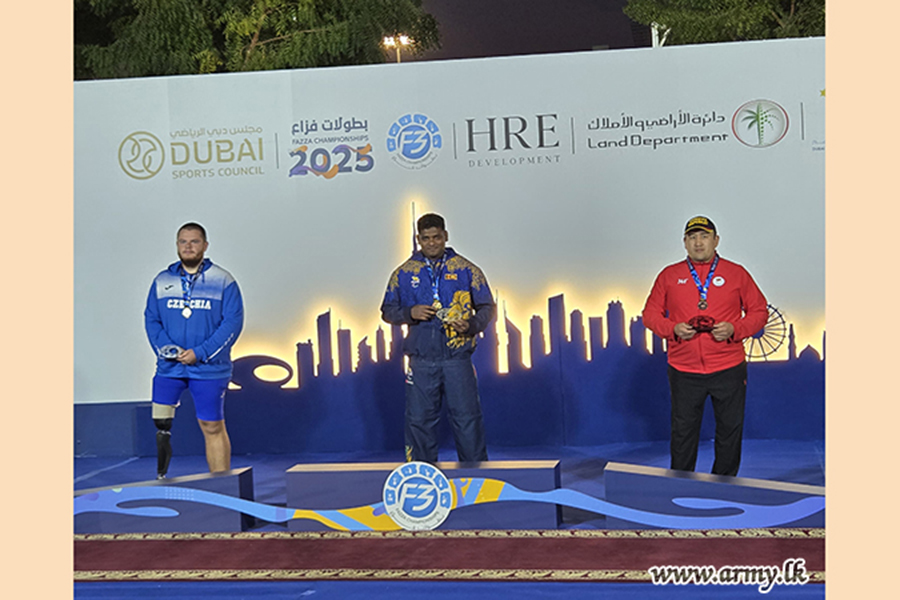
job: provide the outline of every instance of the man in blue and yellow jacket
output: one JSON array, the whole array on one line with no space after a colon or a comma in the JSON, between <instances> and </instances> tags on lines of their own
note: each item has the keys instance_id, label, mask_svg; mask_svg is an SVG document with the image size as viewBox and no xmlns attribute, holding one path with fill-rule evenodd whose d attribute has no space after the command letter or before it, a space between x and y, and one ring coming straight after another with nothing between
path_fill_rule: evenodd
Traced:
<instances>
[{"instance_id":1,"label":"man in blue and yellow jacket","mask_svg":"<svg viewBox=\"0 0 900 600\"><path fill-rule=\"evenodd\" d=\"M194 401L197 418L204 436L207 462L211 472L230 470L230 440L224 423L224 398L232 373L231 349L240 334L243 324L243 305L240 289L230 273L204 257L208 244L205 228L196 223L187 223L178 230L176 244L179 260L157 275L150 289L144 314L146 334L157 356L157 367L152 390L152 417L157 428L158 478L165 478L172 452L170 440L171 427L180 396L188 388Z\"/></svg>"},{"instance_id":2,"label":"man in blue and yellow jacket","mask_svg":"<svg viewBox=\"0 0 900 600\"><path fill-rule=\"evenodd\" d=\"M495 315L495 304L487 281L481 269L445 245L449 238L442 216L426 213L417 222L417 240L421 249L392 273L381 308L382 317L387 323L409 326L402 350L410 358L406 381L405 445L407 461L438 462L437 429L443 398L446 402L459 460L463 462L488 461L482 413L475 372L471 359L479 334L485 330Z\"/></svg>"}]
</instances>

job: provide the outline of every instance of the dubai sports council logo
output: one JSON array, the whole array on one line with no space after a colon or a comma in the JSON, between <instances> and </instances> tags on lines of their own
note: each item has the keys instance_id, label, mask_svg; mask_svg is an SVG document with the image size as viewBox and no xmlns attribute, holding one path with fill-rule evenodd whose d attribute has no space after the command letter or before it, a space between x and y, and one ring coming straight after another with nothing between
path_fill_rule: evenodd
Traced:
<instances>
[{"instance_id":1,"label":"dubai sports council logo","mask_svg":"<svg viewBox=\"0 0 900 600\"><path fill-rule=\"evenodd\" d=\"M395 163L407 169L420 169L426 167L436 159L438 152L442 147L442 138L439 128L435 122L425 115L416 113L410 113L403 116L393 123L389 129L387 141L387 149Z\"/></svg>"},{"instance_id":2,"label":"dubai sports council logo","mask_svg":"<svg viewBox=\"0 0 900 600\"><path fill-rule=\"evenodd\" d=\"M746 103L736 110L732 119L732 129L734 134L740 142L751 147L763 148L775 145L783 139L788 131L789 123L787 112L775 102L767 100L755 100Z\"/></svg>"},{"instance_id":3,"label":"dubai sports council logo","mask_svg":"<svg viewBox=\"0 0 900 600\"><path fill-rule=\"evenodd\" d=\"M395 523L405 530L432 530L442 524L449 514L452 504L452 493L448 479L439 469L432 465L421 462L410 462L399 466L390 473L383 487L383 500L385 511Z\"/></svg>"},{"instance_id":4,"label":"dubai sports council logo","mask_svg":"<svg viewBox=\"0 0 900 600\"><path fill-rule=\"evenodd\" d=\"M145 180L154 176L161 170L165 160L165 153L163 145L159 139L151 133L143 131L138 131L126 136L119 146L118 155L119 164L123 171L130 177L141 180Z\"/></svg>"}]
</instances>

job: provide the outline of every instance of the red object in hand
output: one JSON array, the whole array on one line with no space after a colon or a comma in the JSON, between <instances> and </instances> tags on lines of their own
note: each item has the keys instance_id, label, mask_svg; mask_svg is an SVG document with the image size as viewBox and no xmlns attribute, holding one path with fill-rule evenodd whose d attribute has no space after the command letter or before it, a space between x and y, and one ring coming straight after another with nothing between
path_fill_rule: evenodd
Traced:
<instances>
[{"instance_id":1,"label":"red object in hand","mask_svg":"<svg viewBox=\"0 0 900 600\"><path fill-rule=\"evenodd\" d=\"M688 321L688 325L689 325L698 332L711 332L716 321L713 317L703 315L699 315L692 318Z\"/></svg>"}]
</instances>

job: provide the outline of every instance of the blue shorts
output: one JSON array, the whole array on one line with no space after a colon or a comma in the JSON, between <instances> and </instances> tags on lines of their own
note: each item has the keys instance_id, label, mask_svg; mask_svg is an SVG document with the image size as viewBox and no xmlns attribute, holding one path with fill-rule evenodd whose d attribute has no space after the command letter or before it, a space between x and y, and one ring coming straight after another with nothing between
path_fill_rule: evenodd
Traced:
<instances>
[{"instance_id":1,"label":"blue shorts","mask_svg":"<svg viewBox=\"0 0 900 600\"><path fill-rule=\"evenodd\" d=\"M224 397L231 378L203 380L205 379L172 378L155 375L153 379L152 392L152 402L165 405L178 406L180 397L185 389L189 389L195 405L197 419L205 421L224 421Z\"/></svg>"}]
</instances>

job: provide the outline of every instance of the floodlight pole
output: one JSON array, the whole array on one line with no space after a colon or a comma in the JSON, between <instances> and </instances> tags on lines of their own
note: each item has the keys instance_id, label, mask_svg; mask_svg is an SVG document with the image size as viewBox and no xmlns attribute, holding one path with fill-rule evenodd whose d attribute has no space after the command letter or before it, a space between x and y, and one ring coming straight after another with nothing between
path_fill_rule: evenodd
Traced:
<instances>
[{"instance_id":1,"label":"floodlight pole","mask_svg":"<svg viewBox=\"0 0 900 600\"><path fill-rule=\"evenodd\" d=\"M662 26L655 22L651 23L652 43L652 47L663 47L670 32L670 28ZM660 38L660 30L663 30L662 38Z\"/></svg>"}]
</instances>

